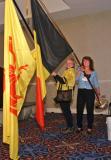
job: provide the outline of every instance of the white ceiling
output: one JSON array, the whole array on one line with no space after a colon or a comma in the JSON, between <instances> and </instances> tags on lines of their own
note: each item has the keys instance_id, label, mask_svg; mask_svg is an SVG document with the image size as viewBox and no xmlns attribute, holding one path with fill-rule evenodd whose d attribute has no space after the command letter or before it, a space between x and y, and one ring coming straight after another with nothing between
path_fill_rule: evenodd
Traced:
<instances>
[{"instance_id":1,"label":"white ceiling","mask_svg":"<svg viewBox=\"0 0 111 160\"><path fill-rule=\"evenodd\" d=\"M106 10L111 10L111 0L60 0L63 1L70 7L69 11L68 9L63 11L55 12L57 13L52 13L52 15L55 19L59 19L72 18L78 16L91 14L99 12L108 11ZM43 0L46 1L51 1L49 0Z\"/></svg>"},{"instance_id":2,"label":"white ceiling","mask_svg":"<svg viewBox=\"0 0 111 160\"><path fill-rule=\"evenodd\" d=\"M111 0L38 0L40 1L45 5L48 11L54 19L61 19L72 18L78 16L91 14L99 12L108 11L106 10L111 10ZM19 6L20 8L20 9L25 17L29 17L30 19L31 15L30 0L15 0ZM4 0L0 0L0 24L3 24L4 18Z\"/></svg>"}]
</instances>

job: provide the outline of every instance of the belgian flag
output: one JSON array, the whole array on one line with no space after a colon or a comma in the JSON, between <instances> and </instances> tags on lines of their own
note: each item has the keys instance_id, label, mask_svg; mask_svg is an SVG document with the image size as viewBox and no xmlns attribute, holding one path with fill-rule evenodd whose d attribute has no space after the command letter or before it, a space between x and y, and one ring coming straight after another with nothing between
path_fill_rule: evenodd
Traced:
<instances>
[{"instance_id":1,"label":"belgian flag","mask_svg":"<svg viewBox=\"0 0 111 160\"><path fill-rule=\"evenodd\" d=\"M33 21L33 25L34 29L36 32L37 39L41 49L42 62L45 68L48 72L46 72L50 74L68 55L73 51L72 49L62 34L58 30L47 15L37 0L31 0L32 16Z\"/></svg>"},{"instance_id":2,"label":"belgian flag","mask_svg":"<svg viewBox=\"0 0 111 160\"><path fill-rule=\"evenodd\" d=\"M32 16L33 22L33 26L34 30L36 33L35 48L35 52L34 56L36 60L37 69L35 70L37 71L36 74L36 118L38 123L42 130L43 128L44 130L44 105L43 101L46 94L45 81L53 70L70 54L73 50L72 49L61 33L55 28L55 26L44 11L41 6L37 0L31 0Z\"/></svg>"}]
</instances>

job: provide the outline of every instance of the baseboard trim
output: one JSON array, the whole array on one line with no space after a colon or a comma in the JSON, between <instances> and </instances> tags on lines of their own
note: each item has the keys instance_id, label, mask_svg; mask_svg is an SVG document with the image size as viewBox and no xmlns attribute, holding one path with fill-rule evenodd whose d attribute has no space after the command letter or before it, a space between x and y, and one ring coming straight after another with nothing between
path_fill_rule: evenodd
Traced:
<instances>
[{"instance_id":1,"label":"baseboard trim","mask_svg":"<svg viewBox=\"0 0 111 160\"><path fill-rule=\"evenodd\" d=\"M62 113L61 109L58 107L56 108L46 108L46 111L44 112L51 113L53 112L54 113ZM101 111L103 112L98 112L94 111L95 116L96 114L100 114L107 115L108 113L108 111L106 110ZM72 113L75 113L76 115L76 108L71 108ZM85 108L84 113L85 115L87 113Z\"/></svg>"}]
</instances>

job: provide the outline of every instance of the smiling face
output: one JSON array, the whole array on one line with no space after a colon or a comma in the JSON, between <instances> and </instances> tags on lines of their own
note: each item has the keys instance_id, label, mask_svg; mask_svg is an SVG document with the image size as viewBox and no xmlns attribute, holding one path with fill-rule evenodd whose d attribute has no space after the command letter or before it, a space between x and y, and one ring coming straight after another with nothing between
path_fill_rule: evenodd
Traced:
<instances>
[{"instance_id":1,"label":"smiling face","mask_svg":"<svg viewBox=\"0 0 111 160\"><path fill-rule=\"evenodd\" d=\"M69 68L74 67L74 62L72 61L74 60L68 59L66 63L66 67Z\"/></svg>"},{"instance_id":2,"label":"smiling face","mask_svg":"<svg viewBox=\"0 0 111 160\"><path fill-rule=\"evenodd\" d=\"M86 68L90 68L90 61L86 59L84 59L83 62L83 66Z\"/></svg>"},{"instance_id":3,"label":"smiling face","mask_svg":"<svg viewBox=\"0 0 111 160\"><path fill-rule=\"evenodd\" d=\"M82 61L82 65L85 70L86 68L92 70L90 71L94 71L94 63L91 57L87 56L83 57Z\"/></svg>"}]
</instances>

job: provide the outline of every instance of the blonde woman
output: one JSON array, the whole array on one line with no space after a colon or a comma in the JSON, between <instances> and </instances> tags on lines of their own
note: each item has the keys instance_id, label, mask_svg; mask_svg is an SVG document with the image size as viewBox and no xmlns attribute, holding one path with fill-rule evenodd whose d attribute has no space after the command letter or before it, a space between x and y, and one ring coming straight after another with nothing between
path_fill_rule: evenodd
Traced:
<instances>
[{"instance_id":1,"label":"blonde woman","mask_svg":"<svg viewBox=\"0 0 111 160\"><path fill-rule=\"evenodd\" d=\"M68 58L66 62L66 68L61 77L60 75L59 75L55 72L52 73L52 75L57 83L57 90L58 88L58 87L61 83L62 85L62 90L67 90L69 87L69 89L73 90L73 88L75 84L75 75L74 62L73 58ZM70 107L71 101L67 101L67 102L63 99L60 103L59 101L61 109L63 113L64 117L66 121L66 127L64 131L64 133L70 133L74 131L73 123L73 119ZM67 86L66 84L67 82ZM68 88L67 87L68 85Z\"/></svg>"}]
</instances>

